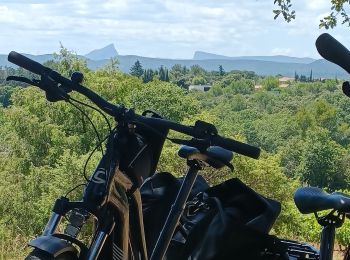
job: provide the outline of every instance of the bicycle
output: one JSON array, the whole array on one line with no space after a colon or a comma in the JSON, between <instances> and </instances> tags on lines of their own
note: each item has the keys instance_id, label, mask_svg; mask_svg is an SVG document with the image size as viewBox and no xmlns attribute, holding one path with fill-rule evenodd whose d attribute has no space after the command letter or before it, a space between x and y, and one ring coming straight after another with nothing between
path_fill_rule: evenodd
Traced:
<instances>
[{"instance_id":1,"label":"bicycle","mask_svg":"<svg viewBox=\"0 0 350 260\"><path fill-rule=\"evenodd\" d=\"M232 157L232 151L253 158L259 158L260 149L238 141L222 137L218 133L214 125L201 121L197 121L194 126L187 126L164 119L155 113L148 111L141 115L136 114L133 109L128 109L121 105L115 105L108 102L94 92L81 85L83 77L81 73L73 73L70 79L64 77L58 73L16 52L11 52L8 57L9 61L31 72L40 76L40 80L14 76L10 76L6 79L23 82L40 88L45 92L47 100L51 102L64 101L71 103L76 100L70 97L70 92L75 91L85 96L105 113L113 117L117 123L115 128L111 129L106 139L106 150L92 175L87 181L81 201L70 201L65 197L58 198L53 207L51 216L41 236L28 243L34 249L26 259L30 260L57 259L65 260L82 259L148 259L148 252L146 247L139 187L144 180L155 172L164 141L167 139L175 143L192 147L184 151L185 157L188 161L189 168L175 203L174 212L170 212L159 241L151 256L152 260L162 259L166 251L179 219L180 215L198 172L205 163L216 168L228 165ZM77 238L80 231L87 221L92 218L96 223L91 242L86 244ZM170 138L167 136L169 129L191 136L190 140ZM56 230L64 218L68 220L64 232L60 233Z\"/></svg>"},{"instance_id":2,"label":"bicycle","mask_svg":"<svg viewBox=\"0 0 350 260\"><path fill-rule=\"evenodd\" d=\"M350 196L337 192L330 194L317 187L304 187L297 189L294 195L294 201L297 207L302 214L314 213L319 224L323 227L322 229L320 243L320 260L331 260L333 256L334 245L336 229L341 227L345 221L345 217L349 217L350 209ZM327 60L340 66L350 74L350 51L330 35L326 33L319 35L316 41L316 47L320 55ZM349 82L345 81L342 86L343 93L350 98L350 86ZM318 211L331 210L329 213L323 216L319 216ZM350 260L349 247L348 246L344 259Z\"/></svg>"}]
</instances>

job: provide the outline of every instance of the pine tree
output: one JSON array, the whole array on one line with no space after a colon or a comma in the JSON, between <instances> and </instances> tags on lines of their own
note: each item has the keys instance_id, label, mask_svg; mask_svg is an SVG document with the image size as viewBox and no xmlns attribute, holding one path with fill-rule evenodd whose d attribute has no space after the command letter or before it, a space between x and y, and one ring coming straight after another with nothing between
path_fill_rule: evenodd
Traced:
<instances>
[{"instance_id":1,"label":"pine tree","mask_svg":"<svg viewBox=\"0 0 350 260\"><path fill-rule=\"evenodd\" d=\"M146 83L147 83L153 80L154 73L152 69L148 69L144 71L143 78L143 82Z\"/></svg>"},{"instance_id":2,"label":"pine tree","mask_svg":"<svg viewBox=\"0 0 350 260\"><path fill-rule=\"evenodd\" d=\"M311 70L309 80L311 83L313 81L313 77L312 68Z\"/></svg>"},{"instance_id":3,"label":"pine tree","mask_svg":"<svg viewBox=\"0 0 350 260\"><path fill-rule=\"evenodd\" d=\"M143 78L143 82L145 83L149 82L148 74L148 70L144 70Z\"/></svg>"},{"instance_id":4,"label":"pine tree","mask_svg":"<svg viewBox=\"0 0 350 260\"><path fill-rule=\"evenodd\" d=\"M185 66L183 66L183 71L182 71L185 76L189 71L189 69Z\"/></svg>"},{"instance_id":5,"label":"pine tree","mask_svg":"<svg viewBox=\"0 0 350 260\"><path fill-rule=\"evenodd\" d=\"M164 81L165 81L166 77L166 75L165 70L163 66L162 65L159 69L159 80Z\"/></svg>"},{"instance_id":6,"label":"pine tree","mask_svg":"<svg viewBox=\"0 0 350 260\"><path fill-rule=\"evenodd\" d=\"M168 82L169 82L169 76L168 69L166 69L165 76L165 81Z\"/></svg>"},{"instance_id":7,"label":"pine tree","mask_svg":"<svg viewBox=\"0 0 350 260\"><path fill-rule=\"evenodd\" d=\"M219 75L222 76L226 73L225 72L222 66L223 65L219 65Z\"/></svg>"},{"instance_id":8,"label":"pine tree","mask_svg":"<svg viewBox=\"0 0 350 260\"><path fill-rule=\"evenodd\" d=\"M130 74L137 77L141 77L144 73L144 71L140 62L138 61L140 60L137 60L134 65L130 68Z\"/></svg>"},{"instance_id":9,"label":"pine tree","mask_svg":"<svg viewBox=\"0 0 350 260\"><path fill-rule=\"evenodd\" d=\"M296 72L295 70L295 81L298 81L299 80L299 76Z\"/></svg>"}]
</instances>

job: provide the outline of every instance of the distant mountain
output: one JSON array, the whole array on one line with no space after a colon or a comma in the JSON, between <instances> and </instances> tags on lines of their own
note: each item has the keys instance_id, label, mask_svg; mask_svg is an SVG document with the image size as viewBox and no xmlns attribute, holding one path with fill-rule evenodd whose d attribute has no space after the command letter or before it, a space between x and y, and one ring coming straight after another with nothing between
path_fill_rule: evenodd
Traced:
<instances>
[{"instance_id":1,"label":"distant mountain","mask_svg":"<svg viewBox=\"0 0 350 260\"><path fill-rule=\"evenodd\" d=\"M118 53L114 46L114 44L110 44L100 49L97 49L92 51L85 55L84 56L89 59L94 60L99 60L108 59L113 57L118 56Z\"/></svg>"},{"instance_id":2,"label":"distant mountain","mask_svg":"<svg viewBox=\"0 0 350 260\"><path fill-rule=\"evenodd\" d=\"M196 52L194 59L168 59L152 58L133 55L118 55L117 57L120 63L119 68L124 72L129 72L132 65L139 60L144 69L158 69L161 65L171 69L172 65L179 64L183 66L190 67L197 64L206 70L211 71L218 71L221 64L225 71L238 70L246 70L253 71L259 75L279 75L294 77L295 72L301 75L309 76L312 69L313 78L349 78L349 75L341 68L325 60L316 60L309 58L299 58L284 56L253 56L231 57L201 52ZM95 50L84 56L78 57L86 59L88 67L93 70L101 67L108 63L110 58L116 56L117 52L112 44L101 49ZM53 55L49 54L45 55L35 55L25 54L26 56L41 63L53 59ZM7 61L7 55L0 55L0 66L16 66Z\"/></svg>"},{"instance_id":3,"label":"distant mountain","mask_svg":"<svg viewBox=\"0 0 350 260\"><path fill-rule=\"evenodd\" d=\"M296 63L309 64L317 60L310 58L307 57L303 58L302 58L286 56L282 55L268 56L242 56L232 57L215 54L205 52L197 51L196 51L193 57L194 60L251 60L270 61L275 62L292 63Z\"/></svg>"},{"instance_id":4,"label":"distant mountain","mask_svg":"<svg viewBox=\"0 0 350 260\"><path fill-rule=\"evenodd\" d=\"M125 72L129 72L132 65L137 61L138 59L144 68L157 69L162 65L170 69L174 64L180 64L189 68L191 66L197 64L206 70L211 71L218 71L219 66L222 65L225 71L238 70L244 70L253 71L259 75L276 75L280 74L285 76L294 77L295 73L309 76L312 69L313 73L313 77L332 78L349 78L349 74L336 65L325 60L317 60L309 64L299 63L293 63L279 62L255 60L224 60L220 59L214 60L186 60L164 59L152 58L130 55L125 56L118 56L119 64L120 69ZM109 61L107 60L90 63L88 60L89 67L94 69Z\"/></svg>"}]
</instances>

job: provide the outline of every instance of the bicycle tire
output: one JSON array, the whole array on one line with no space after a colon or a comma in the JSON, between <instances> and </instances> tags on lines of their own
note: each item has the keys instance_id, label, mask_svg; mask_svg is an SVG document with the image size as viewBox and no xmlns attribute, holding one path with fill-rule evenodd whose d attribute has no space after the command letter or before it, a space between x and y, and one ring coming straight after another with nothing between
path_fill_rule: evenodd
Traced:
<instances>
[{"instance_id":1,"label":"bicycle tire","mask_svg":"<svg viewBox=\"0 0 350 260\"><path fill-rule=\"evenodd\" d=\"M78 258L74 253L70 252L65 252L61 254L60 254L56 257L54 257L48 253L39 249L35 249L24 259L27 260L78 260Z\"/></svg>"}]
</instances>

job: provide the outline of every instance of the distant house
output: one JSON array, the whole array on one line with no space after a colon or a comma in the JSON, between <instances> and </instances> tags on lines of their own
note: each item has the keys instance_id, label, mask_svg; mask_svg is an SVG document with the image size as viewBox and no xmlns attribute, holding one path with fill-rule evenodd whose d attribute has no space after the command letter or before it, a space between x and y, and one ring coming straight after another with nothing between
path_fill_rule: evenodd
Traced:
<instances>
[{"instance_id":1,"label":"distant house","mask_svg":"<svg viewBox=\"0 0 350 260\"><path fill-rule=\"evenodd\" d=\"M282 77L280 78L279 79L279 86L282 87L288 87L291 82L295 80L294 78L288 77Z\"/></svg>"},{"instance_id":2,"label":"distant house","mask_svg":"<svg viewBox=\"0 0 350 260\"><path fill-rule=\"evenodd\" d=\"M189 91L194 90L204 91L208 91L211 87L210 85L190 85L188 88Z\"/></svg>"}]
</instances>

